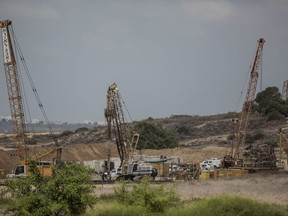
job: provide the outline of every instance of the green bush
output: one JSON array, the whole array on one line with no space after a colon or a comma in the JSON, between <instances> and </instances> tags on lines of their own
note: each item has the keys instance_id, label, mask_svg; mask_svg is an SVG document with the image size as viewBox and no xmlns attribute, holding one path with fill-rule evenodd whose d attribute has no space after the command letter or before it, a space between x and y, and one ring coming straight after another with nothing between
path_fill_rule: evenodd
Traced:
<instances>
[{"instance_id":1,"label":"green bush","mask_svg":"<svg viewBox=\"0 0 288 216\"><path fill-rule=\"evenodd\" d=\"M194 201L187 205L177 209L170 209L168 215L172 216L176 215L175 212L177 212L177 216L213 216L217 215L226 216L245 216L249 215L258 216L288 216L288 210L280 206L263 203L258 202L251 199L233 196L229 196L221 196L213 198L204 199L199 201Z\"/></svg>"},{"instance_id":2,"label":"green bush","mask_svg":"<svg viewBox=\"0 0 288 216\"><path fill-rule=\"evenodd\" d=\"M93 209L85 214L85 216L155 216L155 213L151 212L148 211L145 207L141 206L129 206L115 202L106 203L103 205L98 205Z\"/></svg>"},{"instance_id":3,"label":"green bush","mask_svg":"<svg viewBox=\"0 0 288 216\"><path fill-rule=\"evenodd\" d=\"M255 99L255 103L256 111L265 116L267 116L267 120L269 121L274 120L284 120L286 116L287 118L288 116L288 101L283 100L280 93L278 88L276 87L268 87L263 91L257 94L257 95Z\"/></svg>"},{"instance_id":4,"label":"green bush","mask_svg":"<svg viewBox=\"0 0 288 216\"><path fill-rule=\"evenodd\" d=\"M54 168L54 175L50 178L45 178L41 176L39 170L36 165L32 160L29 164L29 169L30 173L27 177L15 179L8 182L7 187L13 199L7 211L15 215L33 215L37 216L52 215L78 215L83 214L88 206L92 206L95 202L95 198L92 194L93 187L90 183L90 175L87 168L81 165L75 164L65 164L60 168Z\"/></svg>"},{"instance_id":5,"label":"green bush","mask_svg":"<svg viewBox=\"0 0 288 216\"><path fill-rule=\"evenodd\" d=\"M127 205L137 206L141 206L145 207L152 212L163 212L167 209L172 206L176 206L180 201L180 197L176 192L173 186L167 187L164 185L152 185L149 178L143 178L139 184L133 185L132 189L128 191L128 186L126 182L121 183L118 187L115 187L115 194L118 202Z\"/></svg>"},{"instance_id":6,"label":"green bush","mask_svg":"<svg viewBox=\"0 0 288 216\"><path fill-rule=\"evenodd\" d=\"M267 115L267 119L268 121L277 120L285 120L286 118L285 116L277 111L271 111L273 112L269 112Z\"/></svg>"},{"instance_id":7,"label":"green bush","mask_svg":"<svg viewBox=\"0 0 288 216\"><path fill-rule=\"evenodd\" d=\"M148 120L144 120L144 121L137 122L134 126L133 131L138 131L136 132L140 133L140 138L138 144L137 149L159 149L170 148L174 148L178 146L177 141L174 135L165 130L160 124L156 124Z\"/></svg>"},{"instance_id":8,"label":"green bush","mask_svg":"<svg viewBox=\"0 0 288 216\"><path fill-rule=\"evenodd\" d=\"M87 127L82 127L77 129L76 128L75 133L85 132L89 130Z\"/></svg>"}]
</instances>

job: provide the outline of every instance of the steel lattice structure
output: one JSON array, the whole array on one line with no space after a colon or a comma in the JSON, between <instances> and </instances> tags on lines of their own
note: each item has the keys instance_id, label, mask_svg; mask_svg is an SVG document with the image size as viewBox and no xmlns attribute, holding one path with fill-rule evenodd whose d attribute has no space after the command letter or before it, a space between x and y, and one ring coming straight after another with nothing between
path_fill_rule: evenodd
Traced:
<instances>
[{"instance_id":1,"label":"steel lattice structure","mask_svg":"<svg viewBox=\"0 0 288 216\"><path fill-rule=\"evenodd\" d=\"M107 121L108 129L108 137L111 138L111 131L112 129L111 124L113 124L113 130L115 135L118 153L121 161L121 165L124 164L128 163L129 157L129 153L128 149L130 148L130 144L127 138L127 134L125 121L123 109L122 108L121 97L116 83L114 83L108 88L107 93L107 107L105 110L105 116Z\"/></svg>"},{"instance_id":2,"label":"steel lattice structure","mask_svg":"<svg viewBox=\"0 0 288 216\"><path fill-rule=\"evenodd\" d=\"M237 137L237 141L235 151L233 155L233 157L239 159L240 157L240 151L243 150L246 138L249 119L252 109L253 102L254 102L257 84L258 79L260 70L261 70L261 66L263 47L265 41L262 37L258 40L258 44L255 56L250 74L250 77L246 96L245 101L243 105L239 125Z\"/></svg>"},{"instance_id":3,"label":"steel lattice structure","mask_svg":"<svg viewBox=\"0 0 288 216\"><path fill-rule=\"evenodd\" d=\"M26 147L24 142L26 130L25 126L24 111L22 98L21 93L20 84L16 62L11 40L9 27L11 29L12 22L9 20L0 21L0 27L2 31L2 36L3 58L5 75L9 101L11 115L14 125L14 129L16 134L19 139L18 147L20 151L19 155L21 160L26 157Z\"/></svg>"}]
</instances>

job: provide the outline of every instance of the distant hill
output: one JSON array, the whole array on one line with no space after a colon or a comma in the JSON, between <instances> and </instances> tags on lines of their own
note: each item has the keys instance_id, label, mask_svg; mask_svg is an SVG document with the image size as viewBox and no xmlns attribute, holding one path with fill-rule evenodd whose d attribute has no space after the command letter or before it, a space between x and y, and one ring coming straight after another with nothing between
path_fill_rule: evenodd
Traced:
<instances>
[{"instance_id":1,"label":"distant hill","mask_svg":"<svg viewBox=\"0 0 288 216\"><path fill-rule=\"evenodd\" d=\"M179 143L179 147L196 146L202 146L214 145L223 146L230 145L234 135L237 131L237 125L232 123L232 119L239 117L239 113L227 113L225 114L221 114L206 116L174 115L170 117L157 119L149 118L149 121L162 125L163 128L174 135ZM61 143L66 144L84 144L104 142L107 141L107 128L96 123L78 123L74 124L64 123L59 124L52 124L51 126L54 132L58 132L58 138ZM247 143L263 142L272 144L278 142L278 136L277 132L280 127L288 127L287 122L278 120L272 121L267 121L266 118L256 114L253 114L250 119L248 128ZM49 132L48 125L43 122L40 122L35 124L27 124L28 128L32 127L35 133L42 133ZM12 133L12 124L11 120L3 119L0 122L0 133ZM34 135L41 143L45 143L45 136L40 139L40 135ZM76 130L82 128L85 130ZM129 125L133 127L133 123Z\"/></svg>"},{"instance_id":2,"label":"distant hill","mask_svg":"<svg viewBox=\"0 0 288 216\"><path fill-rule=\"evenodd\" d=\"M163 128L173 134L176 138L180 147L201 147L213 145L216 146L230 146L232 142L234 135L237 131L237 125L232 123L232 119L239 117L239 113L228 113L226 114L222 114L207 116L172 115L172 117L155 119L149 118L149 121L162 125ZM287 121L267 121L266 118L256 114L253 114L250 119L248 128L247 143L249 144L262 142L263 143L276 144L278 141L278 129L288 127ZM99 143L107 141L107 127L94 127L96 128L76 133L65 134L59 135L60 142L67 144L80 144ZM129 126L133 126L133 124ZM141 133L140 138L141 140Z\"/></svg>"},{"instance_id":3,"label":"distant hill","mask_svg":"<svg viewBox=\"0 0 288 216\"><path fill-rule=\"evenodd\" d=\"M79 123L66 123L68 122L60 123L55 123L51 122L50 125L52 129L53 132L61 132L69 130L74 132L76 129L84 127L91 129L97 127L99 124L97 122ZM40 122L27 123L26 125L28 133L29 132L49 132L49 125L43 121L38 121ZM0 121L0 133L9 134L13 133L14 132L13 127L13 123L11 119L7 118L1 118Z\"/></svg>"}]
</instances>

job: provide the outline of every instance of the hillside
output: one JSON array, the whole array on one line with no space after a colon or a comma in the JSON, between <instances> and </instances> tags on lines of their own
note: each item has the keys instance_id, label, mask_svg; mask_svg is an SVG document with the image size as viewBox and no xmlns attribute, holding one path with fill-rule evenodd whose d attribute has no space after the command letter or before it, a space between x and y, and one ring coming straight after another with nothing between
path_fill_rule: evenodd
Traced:
<instances>
[{"instance_id":1,"label":"hillside","mask_svg":"<svg viewBox=\"0 0 288 216\"><path fill-rule=\"evenodd\" d=\"M233 135L233 127L231 119L236 117L238 113L223 114L208 116L196 116L176 115L168 118L156 119L149 118L149 121L161 124L166 130L174 134L178 142L178 147L174 149L154 150L142 150L137 152L137 154L150 155L180 156L183 162L192 162L198 160L200 161L210 157L221 157L230 151ZM113 141L107 140L107 128L102 126L91 129L85 128L81 130L65 132L57 134L59 143L64 147L63 152L63 159L70 161L83 161L88 160L103 159L107 157L107 151L109 147L112 151L112 157L118 157L117 148ZM248 140L251 143L268 143L277 145L278 139L277 131L280 127L288 129L287 123L282 121L266 121L266 119L257 115L253 115L250 120ZM11 149L15 147L15 141L13 135L3 135L0 138L0 169L12 169L16 160L11 156ZM29 137L32 141L30 146L34 154L39 154L54 146L51 136L44 134L36 134Z\"/></svg>"}]
</instances>

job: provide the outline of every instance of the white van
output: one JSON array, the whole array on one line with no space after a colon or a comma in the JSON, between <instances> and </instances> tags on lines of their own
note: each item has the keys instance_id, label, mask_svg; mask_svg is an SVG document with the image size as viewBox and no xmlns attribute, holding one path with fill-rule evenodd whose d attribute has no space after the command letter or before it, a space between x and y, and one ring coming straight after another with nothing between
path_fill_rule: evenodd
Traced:
<instances>
[{"instance_id":1,"label":"white van","mask_svg":"<svg viewBox=\"0 0 288 216\"><path fill-rule=\"evenodd\" d=\"M221 166L221 159L217 158L211 158L209 159L208 159L200 163L200 166L202 170L210 170L216 168L220 168Z\"/></svg>"}]
</instances>

